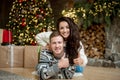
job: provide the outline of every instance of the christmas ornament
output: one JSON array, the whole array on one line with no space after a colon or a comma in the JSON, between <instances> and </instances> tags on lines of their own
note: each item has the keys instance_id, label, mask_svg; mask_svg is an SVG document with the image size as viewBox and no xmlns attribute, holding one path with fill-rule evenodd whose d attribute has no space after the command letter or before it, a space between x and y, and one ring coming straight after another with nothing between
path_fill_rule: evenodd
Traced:
<instances>
[{"instance_id":1,"label":"christmas ornament","mask_svg":"<svg viewBox=\"0 0 120 80\"><path fill-rule=\"evenodd\" d=\"M22 22L21 26L24 27L26 26L26 22Z\"/></svg>"},{"instance_id":2,"label":"christmas ornament","mask_svg":"<svg viewBox=\"0 0 120 80\"><path fill-rule=\"evenodd\" d=\"M19 0L19 3L22 3L23 1L24 0Z\"/></svg>"}]
</instances>

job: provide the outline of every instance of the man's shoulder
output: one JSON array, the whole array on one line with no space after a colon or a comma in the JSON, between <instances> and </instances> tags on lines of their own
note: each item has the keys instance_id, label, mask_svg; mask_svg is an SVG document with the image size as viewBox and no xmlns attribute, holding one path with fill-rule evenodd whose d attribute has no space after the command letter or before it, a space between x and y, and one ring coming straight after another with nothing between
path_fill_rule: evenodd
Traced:
<instances>
[{"instance_id":1,"label":"man's shoulder","mask_svg":"<svg viewBox=\"0 0 120 80\"><path fill-rule=\"evenodd\" d=\"M42 50L41 49L41 53L52 54L52 52L46 49Z\"/></svg>"},{"instance_id":2,"label":"man's shoulder","mask_svg":"<svg viewBox=\"0 0 120 80\"><path fill-rule=\"evenodd\" d=\"M51 56L53 56L51 51L47 50L42 50L40 54L40 55L48 57L49 56L53 57Z\"/></svg>"},{"instance_id":3,"label":"man's shoulder","mask_svg":"<svg viewBox=\"0 0 120 80\"><path fill-rule=\"evenodd\" d=\"M54 57L51 51L46 50L42 50L40 54L40 61L47 62L52 61L50 60L54 60Z\"/></svg>"}]
</instances>

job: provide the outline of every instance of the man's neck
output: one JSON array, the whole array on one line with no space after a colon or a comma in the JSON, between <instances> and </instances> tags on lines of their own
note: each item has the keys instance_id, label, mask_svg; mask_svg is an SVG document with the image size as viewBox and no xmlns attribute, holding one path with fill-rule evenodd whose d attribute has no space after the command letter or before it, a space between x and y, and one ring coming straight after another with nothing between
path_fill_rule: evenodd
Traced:
<instances>
[{"instance_id":1,"label":"man's neck","mask_svg":"<svg viewBox=\"0 0 120 80\"><path fill-rule=\"evenodd\" d=\"M62 56L66 54L63 52L61 54L56 56L55 58L57 59L61 59Z\"/></svg>"}]
</instances>

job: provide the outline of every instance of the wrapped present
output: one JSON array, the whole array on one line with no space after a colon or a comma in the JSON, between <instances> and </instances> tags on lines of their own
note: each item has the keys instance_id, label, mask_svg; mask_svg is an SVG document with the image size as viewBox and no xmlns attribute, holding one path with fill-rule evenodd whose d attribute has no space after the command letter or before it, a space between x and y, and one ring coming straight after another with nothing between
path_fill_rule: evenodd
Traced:
<instances>
[{"instance_id":1,"label":"wrapped present","mask_svg":"<svg viewBox=\"0 0 120 80\"><path fill-rule=\"evenodd\" d=\"M5 44L11 44L12 42L12 32L9 30L4 29L0 29L0 43Z\"/></svg>"},{"instance_id":2,"label":"wrapped present","mask_svg":"<svg viewBox=\"0 0 120 80\"><path fill-rule=\"evenodd\" d=\"M23 58L24 50L24 46L16 46L11 45L7 46L0 46L0 68L6 68L19 67L23 67Z\"/></svg>"},{"instance_id":3,"label":"wrapped present","mask_svg":"<svg viewBox=\"0 0 120 80\"><path fill-rule=\"evenodd\" d=\"M12 41L12 32L8 30L3 30L3 43L11 43Z\"/></svg>"},{"instance_id":4,"label":"wrapped present","mask_svg":"<svg viewBox=\"0 0 120 80\"><path fill-rule=\"evenodd\" d=\"M0 43L2 43L3 33L3 29L0 29Z\"/></svg>"},{"instance_id":5,"label":"wrapped present","mask_svg":"<svg viewBox=\"0 0 120 80\"><path fill-rule=\"evenodd\" d=\"M38 46L25 46L24 59L24 67L27 68L34 68L38 63Z\"/></svg>"}]
</instances>

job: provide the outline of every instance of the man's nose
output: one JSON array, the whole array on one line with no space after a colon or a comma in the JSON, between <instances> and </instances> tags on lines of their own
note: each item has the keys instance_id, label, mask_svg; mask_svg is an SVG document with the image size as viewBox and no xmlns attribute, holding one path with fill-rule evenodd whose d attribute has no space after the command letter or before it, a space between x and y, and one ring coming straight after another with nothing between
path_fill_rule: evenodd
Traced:
<instances>
[{"instance_id":1,"label":"man's nose","mask_svg":"<svg viewBox=\"0 0 120 80\"><path fill-rule=\"evenodd\" d=\"M56 43L56 47L60 46L58 45L60 44Z\"/></svg>"}]
</instances>

